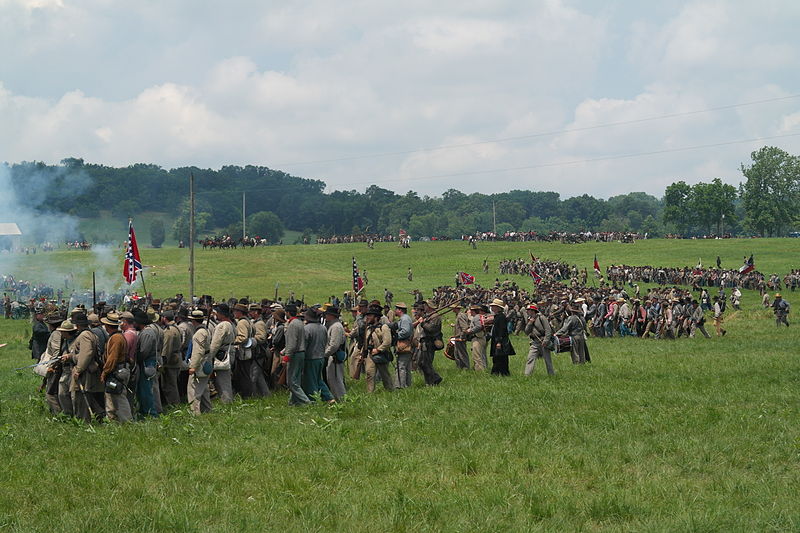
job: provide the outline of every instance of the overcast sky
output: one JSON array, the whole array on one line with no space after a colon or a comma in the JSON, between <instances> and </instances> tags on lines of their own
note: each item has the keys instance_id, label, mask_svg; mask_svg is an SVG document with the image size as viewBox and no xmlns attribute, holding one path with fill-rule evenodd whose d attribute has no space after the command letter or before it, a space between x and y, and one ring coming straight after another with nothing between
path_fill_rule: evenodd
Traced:
<instances>
[{"instance_id":1,"label":"overcast sky","mask_svg":"<svg viewBox=\"0 0 800 533\"><path fill-rule=\"evenodd\" d=\"M437 195L449 188L490 193L513 189L556 190L566 197L588 193L600 197L640 190L659 196L675 180L706 181L716 177L737 185L750 152L767 143L800 155L800 96L800 63L800 1L584 1L456 0L387 2L371 1L220 1L0 0L0 161L42 160L53 164L68 156L119 167L143 161L167 167L259 164L327 182L329 189L364 189L373 183L395 191Z\"/></svg>"}]
</instances>

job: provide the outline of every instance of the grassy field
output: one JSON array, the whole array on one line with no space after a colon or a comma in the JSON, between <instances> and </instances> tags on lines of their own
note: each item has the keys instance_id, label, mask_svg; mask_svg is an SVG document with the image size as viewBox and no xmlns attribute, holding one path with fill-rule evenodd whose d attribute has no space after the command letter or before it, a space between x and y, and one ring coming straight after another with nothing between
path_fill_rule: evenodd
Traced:
<instances>
[{"instance_id":1,"label":"grassy field","mask_svg":"<svg viewBox=\"0 0 800 533\"><path fill-rule=\"evenodd\" d=\"M589 339L594 363L574 368L565 355L556 356L556 377L548 378L540 367L531 378L523 378L524 355L513 357L511 378L457 371L449 361L436 357L445 382L439 388L425 388L419 375L410 390L366 395L363 382L351 382L348 401L332 407L287 408L285 394L221 406L208 416L193 418L180 409L158 419L124 426L89 427L48 417L33 374L10 370L28 363L26 323L0 320L0 375L0 450L7 465L0 473L0 529L11 531L139 530L218 531L796 531L800 528L800 372L798 328L777 330L769 312L758 308L757 295L745 290L742 311L728 314L726 338L662 341L635 339ZM386 245L285 246L241 251L198 251L197 291L218 296L272 296L276 282L283 297L290 289L316 303L349 288L352 256L369 272L370 296L380 297L387 286L399 301L406 290L450 284L459 269L475 274L481 284L494 280L498 259L533 254L590 267L595 254L603 267L610 263L676 265L712 264L719 254L724 266L737 267L745 255L754 254L758 270L784 274L800 254L800 239L723 241L648 241L633 245L485 244L473 251L464 243L415 243L409 251ZM121 269L121 251L109 258L90 253L64 252L20 258L14 266L31 279L72 270L80 282L88 282L93 269L116 276ZM154 265L146 282L157 297L187 291L187 250L142 250L144 264ZM513 340L518 354L528 353L524 337ZM478 272L486 256L493 268L489 276ZM413 284L404 278L409 265L415 271Z\"/></svg>"}]
</instances>

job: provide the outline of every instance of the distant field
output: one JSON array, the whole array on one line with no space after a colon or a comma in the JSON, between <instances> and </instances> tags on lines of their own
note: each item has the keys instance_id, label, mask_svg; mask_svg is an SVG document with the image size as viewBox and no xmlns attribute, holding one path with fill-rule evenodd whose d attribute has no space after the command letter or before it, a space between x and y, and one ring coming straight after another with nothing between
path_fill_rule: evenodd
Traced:
<instances>
[{"instance_id":1,"label":"distant field","mask_svg":"<svg viewBox=\"0 0 800 533\"><path fill-rule=\"evenodd\" d=\"M439 388L425 388L417 374L411 390L366 395L363 382L350 382L349 401L333 407L288 408L283 391L263 400L239 401L195 420L180 409L156 420L131 425L90 427L48 418L33 374L11 370L28 363L26 323L0 320L0 380L0 451L7 465L0 473L0 530L17 531L143 531L800 531L800 371L798 323L777 331L770 313L758 307L758 295L745 290L742 312L728 313L726 338L669 340L589 339L594 363L575 368L564 354L555 357L557 376L548 379L540 366L530 379L522 377L527 340L517 336L510 379L459 371L440 355L435 361L445 380ZM408 251L389 244L274 247L251 250L198 252L198 293L259 297L292 291L318 303L349 288L353 255L369 273L369 296L381 297L385 286L401 301L408 290L450 284L459 269L474 274L482 285L493 281L500 258L536 256L564 260L589 269L596 253L603 268L611 263L694 266L700 258L708 266L720 255L724 266L737 267L753 252L758 270L782 274L799 265L800 239L768 240L670 241L584 245L487 243L473 250L461 242L414 243ZM31 279L72 270L82 284L88 282L93 268L116 280L121 269L121 250L109 254L68 252L16 257L15 268ZM144 264L153 265L146 283L157 296L187 291L187 250L142 250ZM488 257L492 270L488 276L479 271L481 262ZM786 294L795 309L800 308L800 295ZM409 265L414 270L414 283L405 280Z\"/></svg>"}]
</instances>

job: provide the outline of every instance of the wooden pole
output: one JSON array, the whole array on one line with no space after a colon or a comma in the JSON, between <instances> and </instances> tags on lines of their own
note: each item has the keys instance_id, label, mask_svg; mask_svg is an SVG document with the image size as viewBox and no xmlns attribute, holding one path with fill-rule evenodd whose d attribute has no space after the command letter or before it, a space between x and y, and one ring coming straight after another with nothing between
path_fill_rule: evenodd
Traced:
<instances>
[{"instance_id":1,"label":"wooden pole","mask_svg":"<svg viewBox=\"0 0 800 533\"><path fill-rule=\"evenodd\" d=\"M195 283L195 259L194 255L196 235L195 234L195 203L194 182L193 171L190 174L190 192L190 209L189 218L190 226L189 267L189 301L190 305L194 305Z\"/></svg>"}]
</instances>

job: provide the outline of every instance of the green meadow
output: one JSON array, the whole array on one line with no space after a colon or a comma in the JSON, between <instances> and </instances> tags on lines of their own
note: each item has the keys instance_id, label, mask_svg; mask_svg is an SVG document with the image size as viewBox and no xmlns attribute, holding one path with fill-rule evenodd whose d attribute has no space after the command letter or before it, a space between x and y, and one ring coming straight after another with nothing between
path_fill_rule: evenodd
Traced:
<instances>
[{"instance_id":1,"label":"green meadow","mask_svg":"<svg viewBox=\"0 0 800 533\"><path fill-rule=\"evenodd\" d=\"M758 294L744 290L742 310L726 315L727 337L665 341L629 338L589 339L593 363L574 367L565 353L555 356L556 376L548 378L539 363L530 379L521 375L528 343L518 336L509 379L458 369L439 354L434 363L445 379L440 387L426 388L418 374L411 389L367 395L363 381L349 381L347 402L290 409L282 390L265 399L238 401L197 419L179 408L156 420L124 425L88 425L50 417L38 389L39 379L30 372L12 370L31 362L27 348L30 326L23 321L0 320L0 386L0 450L6 466L0 470L0 530L11 531L569 531L800 531L800 335L792 312L789 329L777 329L771 312L760 308ZM719 255L725 268L737 268L752 252L758 270L781 275L800 266L800 239L705 241L650 240L634 244L482 243L474 251L464 242L413 243L408 251L389 243L340 245L280 246L241 250L197 251L196 292L221 299L232 296L258 298L294 293L309 303L324 302L350 288L352 257L369 273L368 297L381 298L388 287L398 301L411 298L407 291L451 284L457 271L467 271L485 285L495 281L499 259L534 256L591 267L595 254L603 268L612 263L665 266L713 265ZM16 278L63 280L63 273L73 272L77 283L88 287L94 270L103 281L121 278L122 249L101 252L63 251L11 258ZM148 289L158 298L188 292L188 250L141 248ZM800 298L785 290L785 297L799 310ZM483 259L490 262L490 274L480 272ZM531 286L528 278L515 277L518 283ZM411 266L415 281L405 279Z\"/></svg>"}]
</instances>

